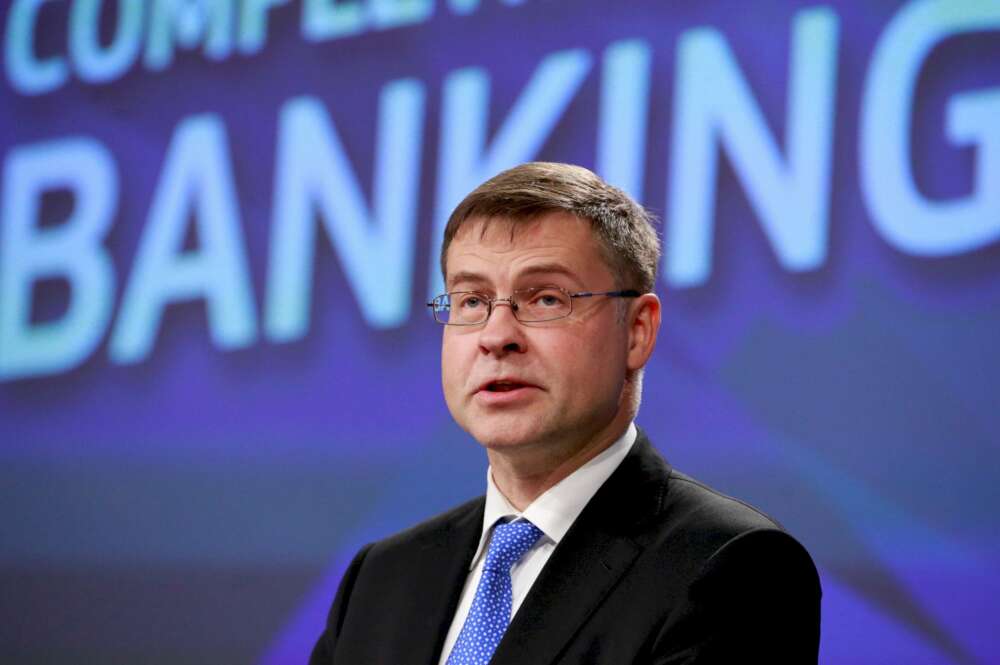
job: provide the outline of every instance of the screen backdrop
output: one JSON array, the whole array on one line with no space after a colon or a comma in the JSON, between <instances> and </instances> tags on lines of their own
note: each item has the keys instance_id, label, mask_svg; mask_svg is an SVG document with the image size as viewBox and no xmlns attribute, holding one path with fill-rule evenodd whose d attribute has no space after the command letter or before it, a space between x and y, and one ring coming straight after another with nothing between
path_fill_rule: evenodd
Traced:
<instances>
[{"instance_id":1,"label":"screen backdrop","mask_svg":"<svg viewBox=\"0 0 1000 665\"><path fill-rule=\"evenodd\" d=\"M346 563L358 548L483 491L486 463L479 446L451 422L439 388L439 334L423 303L438 290L437 250L443 219L464 193L499 170L533 159L575 162L594 169L656 212L667 249L658 289L666 310L638 421L672 464L777 516L815 555L824 586L822 657L826 663L994 663L1000 577L997 518L1000 346L1000 2L993 0L782 2L618 2L590 0L203 0L14 0L3 4L0 163L0 660L6 663L304 663Z\"/></svg>"}]
</instances>

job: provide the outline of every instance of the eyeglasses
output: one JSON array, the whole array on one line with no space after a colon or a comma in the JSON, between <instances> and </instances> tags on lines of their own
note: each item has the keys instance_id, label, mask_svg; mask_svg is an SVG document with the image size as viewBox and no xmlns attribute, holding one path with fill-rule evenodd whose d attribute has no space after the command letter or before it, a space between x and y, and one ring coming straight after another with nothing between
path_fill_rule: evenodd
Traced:
<instances>
[{"instance_id":1,"label":"eyeglasses","mask_svg":"<svg viewBox=\"0 0 1000 665\"><path fill-rule=\"evenodd\" d=\"M601 292L584 292L570 293L557 286L540 286L514 290L509 298L492 298L480 292L458 291L442 294L427 303L436 322L447 325L469 326L483 324L488 320L496 304L503 303L509 305L515 318L522 323L545 322L567 317L573 312L573 300L578 298L603 297L633 298L642 295L636 290L625 290Z\"/></svg>"}]
</instances>

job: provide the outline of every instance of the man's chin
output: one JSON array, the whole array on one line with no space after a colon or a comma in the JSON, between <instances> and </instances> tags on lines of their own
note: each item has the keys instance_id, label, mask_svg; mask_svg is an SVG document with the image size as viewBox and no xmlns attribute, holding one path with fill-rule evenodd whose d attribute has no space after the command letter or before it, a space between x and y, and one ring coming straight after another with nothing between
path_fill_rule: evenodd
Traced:
<instances>
[{"instance_id":1,"label":"man's chin","mask_svg":"<svg viewBox=\"0 0 1000 665\"><path fill-rule=\"evenodd\" d=\"M487 424L479 423L469 430L470 434L484 447L492 451L503 453L532 447L545 437L537 428L520 426L517 424L503 423Z\"/></svg>"}]
</instances>

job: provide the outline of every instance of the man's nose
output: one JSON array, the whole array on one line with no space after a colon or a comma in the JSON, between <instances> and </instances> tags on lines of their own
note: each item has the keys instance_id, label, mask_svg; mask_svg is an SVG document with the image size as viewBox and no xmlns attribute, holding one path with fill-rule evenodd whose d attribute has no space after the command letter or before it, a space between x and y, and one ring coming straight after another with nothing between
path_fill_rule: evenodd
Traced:
<instances>
[{"instance_id":1,"label":"man's nose","mask_svg":"<svg viewBox=\"0 0 1000 665\"><path fill-rule=\"evenodd\" d=\"M479 340L480 348L484 354L502 357L509 353L520 353L526 350L523 325L515 318L514 311L516 306L506 299L502 299L493 303L491 314L481 330Z\"/></svg>"}]
</instances>

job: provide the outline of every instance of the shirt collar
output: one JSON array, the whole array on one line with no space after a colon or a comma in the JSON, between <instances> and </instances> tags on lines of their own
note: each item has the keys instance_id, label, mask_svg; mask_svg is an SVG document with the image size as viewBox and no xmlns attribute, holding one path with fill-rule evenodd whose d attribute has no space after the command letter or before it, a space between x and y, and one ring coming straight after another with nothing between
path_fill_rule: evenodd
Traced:
<instances>
[{"instance_id":1,"label":"shirt collar","mask_svg":"<svg viewBox=\"0 0 1000 665\"><path fill-rule=\"evenodd\" d=\"M496 486L493 480L491 466L487 471L487 490L482 531L478 547L470 565L470 570L474 567L484 551L493 527L499 520L527 519L539 528L547 539L554 544L558 544L592 497L624 459L637 438L637 429L631 422L624 434L610 446L534 500L522 513L512 506Z\"/></svg>"}]
</instances>

